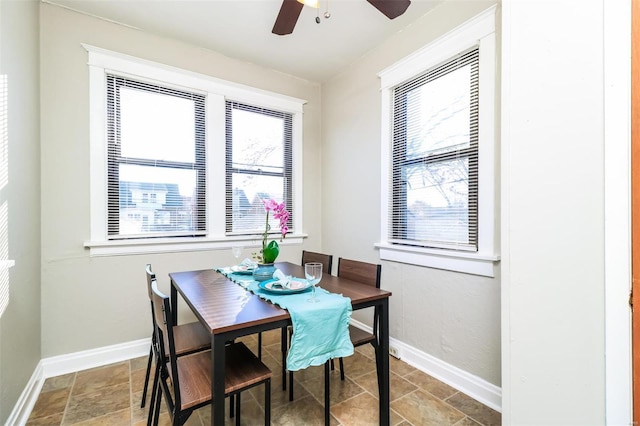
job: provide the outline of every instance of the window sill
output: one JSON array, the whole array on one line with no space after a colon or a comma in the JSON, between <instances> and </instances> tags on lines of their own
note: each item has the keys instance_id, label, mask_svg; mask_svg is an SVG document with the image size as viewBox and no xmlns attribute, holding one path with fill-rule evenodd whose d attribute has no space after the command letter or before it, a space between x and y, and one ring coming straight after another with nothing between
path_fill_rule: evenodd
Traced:
<instances>
[{"instance_id":1,"label":"window sill","mask_svg":"<svg viewBox=\"0 0 640 426\"><path fill-rule=\"evenodd\" d=\"M190 238L168 238L148 239L126 240L104 241L88 241L84 243L84 248L89 248L91 257L127 255L162 253L171 253L195 251L204 251L229 249L235 245L240 245L244 247L253 247L258 248L260 243L260 237L252 236L235 236L231 237L224 237L214 238L210 237ZM303 240L307 235L303 234L291 234L285 238L282 242L278 241L280 245L289 245L302 244Z\"/></svg>"},{"instance_id":2,"label":"window sill","mask_svg":"<svg viewBox=\"0 0 640 426\"><path fill-rule=\"evenodd\" d=\"M0 260L0 271L7 270L12 267L15 266L15 260Z\"/></svg>"},{"instance_id":3,"label":"window sill","mask_svg":"<svg viewBox=\"0 0 640 426\"><path fill-rule=\"evenodd\" d=\"M381 260L391 261L446 270L490 277L495 277L495 269L500 259L499 255L485 255L476 253L460 252L449 250L432 249L394 245L386 243L378 243L374 245L379 249Z\"/></svg>"}]
</instances>

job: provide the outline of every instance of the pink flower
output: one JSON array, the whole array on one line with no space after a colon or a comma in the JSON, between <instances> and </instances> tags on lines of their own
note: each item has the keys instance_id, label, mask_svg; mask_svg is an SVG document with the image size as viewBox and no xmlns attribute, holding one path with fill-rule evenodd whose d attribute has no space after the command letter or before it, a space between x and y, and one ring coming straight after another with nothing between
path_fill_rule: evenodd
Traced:
<instances>
[{"instance_id":1,"label":"pink flower","mask_svg":"<svg viewBox=\"0 0 640 426\"><path fill-rule=\"evenodd\" d=\"M273 211L273 217L278 220L281 233L281 242L289 230L288 226L288 222L290 218L290 214L286 209L285 202L279 203L273 199L262 199L266 213L265 229L262 240L262 249L258 255L254 253L254 257L260 262L265 263L273 263L276 259L279 252L279 248L277 242L274 240L269 243L267 241L271 227L269 223L269 215L270 211Z\"/></svg>"},{"instance_id":2,"label":"pink flower","mask_svg":"<svg viewBox=\"0 0 640 426\"><path fill-rule=\"evenodd\" d=\"M267 212L267 221L268 219L269 210L274 212L273 217L279 220L279 224L281 232L283 239L288 231L288 227L287 225L290 218L290 213L286 209L286 203L278 203L272 199L267 200L262 200L264 204L265 208Z\"/></svg>"},{"instance_id":3,"label":"pink flower","mask_svg":"<svg viewBox=\"0 0 640 426\"><path fill-rule=\"evenodd\" d=\"M264 200L262 200L265 207L265 209L268 213L271 209L272 210L276 211L278 209L279 205L276 201L272 199L266 200L262 199Z\"/></svg>"}]
</instances>

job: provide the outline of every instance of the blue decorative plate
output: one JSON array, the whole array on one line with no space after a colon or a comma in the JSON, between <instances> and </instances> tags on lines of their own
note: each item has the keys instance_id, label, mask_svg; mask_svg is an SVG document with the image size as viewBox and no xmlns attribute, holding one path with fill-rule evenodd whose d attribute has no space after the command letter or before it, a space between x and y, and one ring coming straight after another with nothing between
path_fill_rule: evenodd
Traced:
<instances>
[{"instance_id":1,"label":"blue decorative plate","mask_svg":"<svg viewBox=\"0 0 640 426\"><path fill-rule=\"evenodd\" d=\"M303 292L311 288L311 285L306 280L297 278L293 278L290 282L290 286L286 288L281 287L278 283L278 280L273 279L264 281L258 284L259 288L271 293L278 294L290 294Z\"/></svg>"}]
</instances>

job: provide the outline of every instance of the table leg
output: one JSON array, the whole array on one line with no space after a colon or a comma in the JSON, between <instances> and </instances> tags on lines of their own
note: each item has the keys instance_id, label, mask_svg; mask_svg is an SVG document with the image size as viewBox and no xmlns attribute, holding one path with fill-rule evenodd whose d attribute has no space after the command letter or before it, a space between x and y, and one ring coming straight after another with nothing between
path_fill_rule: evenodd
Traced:
<instances>
[{"instance_id":1,"label":"table leg","mask_svg":"<svg viewBox=\"0 0 640 426\"><path fill-rule=\"evenodd\" d=\"M281 327L281 345L282 365L281 369L282 375L282 390L285 391L286 389L286 355L288 343L288 332L287 327Z\"/></svg>"},{"instance_id":2,"label":"table leg","mask_svg":"<svg viewBox=\"0 0 640 426\"><path fill-rule=\"evenodd\" d=\"M325 422L325 426L330 426L330 361L326 361L324 365L324 402Z\"/></svg>"},{"instance_id":3,"label":"table leg","mask_svg":"<svg viewBox=\"0 0 640 426\"><path fill-rule=\"evenodd\" d=\"M380 307L379 326L379 353L376 357L377 365L379 376L379 424L385 426L390 425L390 398L389 383L390 379L389 366L389 320L388 299L384 299Z\"/></svg>"},{"instance_id":4,"label":"table leg","mask_svg":"<svg viewBox=\"0 0 640 426\"><path fill-rule=\"evenodd\" d=\"M225 360L225 338L218 335L212 335L212 384L211 425L225 425ZM235 402L239 405L239 400Z\"/></svg>"}]
</instances>

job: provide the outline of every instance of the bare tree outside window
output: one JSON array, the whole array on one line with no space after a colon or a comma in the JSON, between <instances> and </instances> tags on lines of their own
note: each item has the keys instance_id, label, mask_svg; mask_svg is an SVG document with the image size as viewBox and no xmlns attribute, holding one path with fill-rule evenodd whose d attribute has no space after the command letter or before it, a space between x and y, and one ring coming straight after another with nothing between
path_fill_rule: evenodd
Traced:
<instances>
[{"instance_id":1,"label":"bare tree outside window","mask_svg":"<svg viewBox=\"0 0 640 426\"><path fill-rule=\"evenodd\" d=\"M291 211L292 190L290 186L292 170L291 148L292 142L292 114L285 113L228 101L226 117L227 177L227 219L226 228L228 233L241 234L254 234L263 232L264 228L265 212L262 199L273 199L286 204ZM276 221L272 225L276 231Z\"/></svg>"},{"instance_id":2,"label":"bare tree outside window","mask_svg":"<svg viewBox=\"0 0 640 426\"><path fill-rule=\"evenodd\" d=\"M393 202L391 217L392 240L401 244L437 247L456 246L475 247L477 242L477 180L478 82L478 49L453 59L396 88L394 94Z\"/></svg>"}]
</instances>

